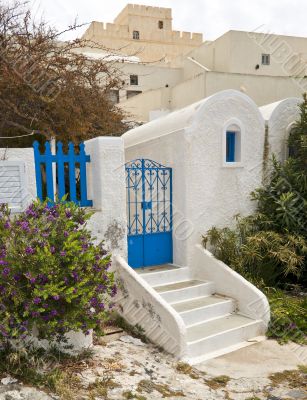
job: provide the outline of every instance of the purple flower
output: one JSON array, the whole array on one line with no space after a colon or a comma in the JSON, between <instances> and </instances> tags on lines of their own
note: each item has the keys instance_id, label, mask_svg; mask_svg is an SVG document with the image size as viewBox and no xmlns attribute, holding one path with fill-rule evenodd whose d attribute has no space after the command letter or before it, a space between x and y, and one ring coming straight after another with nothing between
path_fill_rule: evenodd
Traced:
<instances>
[{"instance_id":1,"label":"purple flower","mask_svg":"<svg viewBox=\"0 0 307 400\"><path fill-rule=\"evenodd\" d=\"M105 291L106 287L105 285L101 284L99 284L96 289L97 292L101 292Z\"/></svg>"},{"instance_id":2,"label":"purple flower","mask_svg":"<svg viewBox=\"0 0 307 400\"><path fill-rule=\"evenodd\" d=\"M8 265L8 262L4 260L0 260L0 265Z\"/></svg>"},{"instance_id":3,"label":"purple flower","mask_svg":"<svg viewBox=\"0 0 307 400\"><path fill-rule=\"evenodd\" d=\"M69 279L66 277L64 277L64 281L66 285L69 283Z\"/></svg>"},{"instance_id":4,"label":"purple flower","mask_svg":"<svg viewBox=\"0 0 307 400\"><path fill-rule=\"evenodd\" d=\"M47 232L43 232L42 235L42 237L48 237L49 236L49 232L45 231Z\"/></svg>"},{"instance_id":5,"label":"purple flower","mask_svg":"<svg viewBox=\"0 0 307 400\"><path fill-rule=\"evenodd\" d=\"M98 306L99 309L104 310L105 308L105 307L104 303L99 303Z\"/></svg>"},{"instance_id":6,"label":"purple flower","mask_svg":"<svg viewBox=\"0 0 307 400\"><path fill-rule=\"evenodd\" d=\"M26 212L26 214L28 217L32 217L37 218L38 216L37 211L36 213L33 209L33 206L30 206Z\"/></svg>"},{"instance_id":7,"label":"purple flower","mask_svg":"<svg viewBox=\"0 0 307 400\"><path fill-rule=\"evenodd\" d=\"M35 318L40 316L40 313L36 311L33 311L31 314L31 316Z\"/></svg>"},{"instance_id":8,"label":"purple flower","mask_svg":"<svg viewBox=\"0 0 307 400\"><path fill-rule=\"evenodd\" d=\"M6 267L5 267L2 272L3 277L4 276L7 276L10 272L10 268Z\"/></svg>"},{"instance_id":9,"label":"purple flower","mask_svg":"<svg viewBox=\"0 0 307 400\"><path fill-rule=\"evenodd\" d=\"M13 277L16 282L20 281L22 277L22 274L18 273L19 274L15 274L14 277Z\"/></svg>"},{"instance_id":10,"label":"purple flower","mask_svg":"<svg viewBox=\"0 0 307 400\"><path fill-rule=\"evenodd\" d=\"M60 254L60 256L65 257L66 255L66 251L61 251Z\"/></svg>"},{"instance_id":11,"label":"purple flower","mask_svg":"<svg viewBox=\"0 0 307 400\"><path fill-rule=\"evenodd\" d=\"M90 305L93 306L97 306L98 304L98 299L95 297L94 297L90 299Z\"/></svg>"},{"instance_id":12,"label":"purple flower","mask_svg":"<svg viewBox=\"0 0 307 400\"><path fill-rule=\"evenodd\" d=\"M60 297L59 295L55 295L54 294L53 299L57 301L58 299L59 301Z\"/></svg>"},{"instance_id":13,"label":"purple flower","mask_svg":"<svg viewBox=\"0 0 307 400\"><path fill-rule=\"evenodd\" d=\"M22 230L29 232L30 231L29 227L29 223L26 221L22 221L20 225Z\"/></svg>"},{"instance_id":14,"label":"purple flower","mask_svg":"<svg viewBox=\"0 0 307 400\"><path fill-rule=\"evenodd\" d=\"M111 293L111 297L114 297L117 293L117 287L114 285L112 288Z\"/></svg>"},{"instance_id":15,"label":"purple flower","mask_svg":"<svg viewBox=\"0 0 307 400\"><path fill-rule=\"evenodd\" d=\"M5 230L6 229L10 229L11 227L11 223L8 221L6 221L4 225Z\"/></svg>"},{"instance_id":16,"label":"purple flower","mask_svg":"<svg viewBox=\"0 0 307 400\"><path fill-rule=\"evenodd\" d=\"M57 310L51 310L50 315L52 317L59 315L58 314Z\"/></svg>"},{"instance_id":17,"label":"purple flower","mask_svg":"<svg viewBox=\"0 0 307 400\"><path fill-rule=\"evenodd\" d=\"M72 215L70 211L69 210L65 210L65 214L67 218L71 218Z\"/></svg>"},{"instance_id":18,"label":"purple flower","mask_svg":"<svg viewBox=\"0 0 307 400\"><path fill-rule=\"evenodd\" d=\"M47 276L43 274L39 274L38 277L38 278L40 282L40 283L44 285L45 284L49 281Z\"/></svg>"},{"instance_id":19,"label":"purple flower","mask_svg":"<svg viewBox=\"0 0 307 400\"><path fill-rule=\"evenodd\" d=\"M54 254L56 251L55 247L53 246L51 246L50 250L51 254Z\"/></svg>"},{"instance_id":20,"label":"purple flower","mask_svg":"<svg viewBox=\"0 0 307 400\"><path fill-rule=\"evenodd\" d=\"M68 231L64 231L64 237L68 237L69 235Z\"/></svg>"},{"instance_id":21,"label":"purple flower","mask_svg":"<svg viewBox=\"0 0 307 400\"><path fill-rule=\"evenodd\" d=\"M74 272L73 270L72 275L75 281L78 281L79 277L77 272L75 270Z\"/></svg>"},{"instance_id":22,"label":"purple flower","mask_svg":"<svg viewBox=\"0 0 307 400\"><path fill-rule=\"evenodd\" d=\"M25 250L26 254L31 255L35 253L35 249L31 248L33 247L27 246Z\"/></svg>"},{"instance_id":23,"label":"purple flower","mask_svg":"<svg viewBox=\"0 0 307 400\"><path fill-rule=\"evenodd\" d=\"M33 303L37 305L41 303L41 299L39 297L35 297L33 300Z\"/></svg>"}]
</instances>

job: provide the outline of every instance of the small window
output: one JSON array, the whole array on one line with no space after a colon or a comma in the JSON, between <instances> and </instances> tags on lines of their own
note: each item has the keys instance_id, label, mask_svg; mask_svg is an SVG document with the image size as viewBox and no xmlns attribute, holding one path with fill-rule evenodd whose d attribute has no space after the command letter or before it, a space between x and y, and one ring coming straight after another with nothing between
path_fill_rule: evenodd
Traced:
<instances>
[{"instance_id":1,"label":"small window","mask_svg":"<svg viewBox=\"0 0 307 400\"><path fill-rule=\"evenodd\" d=\"M132 91L128 90L127 93L127 99L129 99L133 97L142 93L142 91Z\"/></svg>"},{"instance_id":2,"label":"small window","mask_svg":"<svg viewBox=\"0 0 307 400\"><path fill-rule=\"evenodd\" d=\"M163 29L164 27L164 22L160 20L158 23L158 25L159 29Z\"/></svg>"},{"instance_id":3,"label":"small window","mask_svg":"<svg viewBox=\"0 0 307 400\"><path fill-rule=\"evenodd\" d=\"M226 133L226 162L235 162L236 160L236 132L232 132L228 131Z\"/></svg>"},{"instance_id":4,"label":"small window","mask_svg":"<svg viewBox=\"0 0 307 400\"><path fill-rule=\"evenodd\" d=\"M138 75L130 75L130 85L133 86L137 86L139 84L138 81Z\"/></svg>"},{"instance_id":5,"label":"small window","mask_svg":"<svg viewBox=\"0 0 307 400\"><path fill-rule=\"evenodd\" d=\"M270 65L270 54L262 54L262 65Z\"/></svg>"},{"instance_id":6,"label":"small window","mask_svg":"<svg viewBox=\"0 0 307 400\"><path fill-rule=\"evenodd\" d=\"M119 102L119 90L111 90L109 94L108 95L109 99L112 104L118 104Z\"/></svg>"},{"instance_id":7,"label":"small window","mask_svg":"<svg viewBox=\"0 0 307 400\"><path fill-rule=\"evenodd\" d=\"M133 30L133 39L135 40L139 40L140 38L140 32L135 30L134 32Z\"/></svg>"}]
</instances>

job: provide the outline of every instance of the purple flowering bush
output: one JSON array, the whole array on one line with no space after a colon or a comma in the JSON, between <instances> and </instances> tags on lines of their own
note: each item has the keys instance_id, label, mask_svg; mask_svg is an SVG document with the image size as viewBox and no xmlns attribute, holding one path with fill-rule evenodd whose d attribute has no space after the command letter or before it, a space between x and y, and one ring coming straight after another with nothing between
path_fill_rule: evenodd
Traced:
<instances>
[{"instance_id":1,"label":"purple flowering bush","mask_svg":"<svg viewBox=\"0 0 307 400\"><path fill-rule=\"evenodd\" d=\"M86 222L91 215L73 203L60 203L49 206L47 203L33 202L25 212L13 218L6 206L0 204L0 342L9 339L22 338L31 333L34 327L38 330L39 338L53 338L62 339L65 332L80 330L87 334L90 329L96 329L107 317L117 290L113 273L109 272L110 257L103 248L103 244L95 245L90 233L86 227Z\"/></svg>"}]
</instances>

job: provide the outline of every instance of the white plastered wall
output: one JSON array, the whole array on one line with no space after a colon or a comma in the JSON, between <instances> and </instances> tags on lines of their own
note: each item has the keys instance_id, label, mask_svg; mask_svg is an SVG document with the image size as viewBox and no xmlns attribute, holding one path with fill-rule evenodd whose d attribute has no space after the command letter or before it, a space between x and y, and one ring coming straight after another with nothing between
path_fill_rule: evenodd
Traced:
<instances>
[{"instance_id":1,"label":"white plastered wall","mask_svg":"<svg viewBox=\"0 0 307 400\"><path fill-rule=\"evenodd\" d=\"M25 200L24 205L25 206L36 198L36 185L35 172L34 157L34 153L32 148L0 148L0 160L13 162L14 161L20 162L24 163L25 188L26 196Z\"/></svg>"},{"instance_id":2,"label":"white plastered wall","mask_svg":"<svg viewBox=\"0 0 307 400\"><path fill-rule=\"evenodd\" d=\"M293 97L261 107L259 109L265 120L267 126L268 142L268 155L270 159L274 153L279 161L284 161L287 157L288 152L287 151L288 148L287 143L289 135L294 124L299 118L300 112L299 105L303 100L299 98Z\"/></svg>"},{"instance_id":3,"label":"white plastered wall","mask_svg":"<svg viewBox=\"0 0 307 400\"><path fill-rule=\"evenodd\" d=\"M125 179L124 151L122 138L113 137L99 137L85 142L86 149L86 153L90 155L92 161L87 165L88 185L88 198L93 200L93 207L95 211L88 224L93 234L99 240L105 240L106 247L111 251L113 255L119 255L126 259L127 255L127 228L126 205Z\"/></svg>"},{"instance_id":4,"label":"white plastered wall","mask_svg":"<svg viewBox=\"0 0 307 400\"><path fill-rule=\"evenodd\" d=\"M190 106L128 132L123 136L126 150L126 161L138 158L149 158L173 168L174 252L174 263L181 265L189 265L192 261L195 244L199 243L203 234L214 225L221 226L233 224L233 216L239 213L246 215L253 211L254 206L249 197L251 191L261 185L264 144L264 121L255 103L248 96L236 91L228 90L219 93ZM241 160L239 164L225 166L223 158L223 147L225 131L235 123L241 128Z\"/></svg>"}]
</instances>

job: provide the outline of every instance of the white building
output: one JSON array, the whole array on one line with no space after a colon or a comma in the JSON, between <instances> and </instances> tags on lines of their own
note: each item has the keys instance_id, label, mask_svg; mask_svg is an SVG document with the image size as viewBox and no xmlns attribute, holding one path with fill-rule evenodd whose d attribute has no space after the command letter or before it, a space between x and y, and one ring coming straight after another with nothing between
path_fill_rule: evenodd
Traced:
<instances>
[{"instance_id":1,"label":"white building","mask_svg":"<svg viewBox=\"0 0 307 400\"><path fill-rule=\"evenodd\" d=\"M106 245L113 254L114 268L122 284L118 299L118 309L131 324L141 326L150 339L180 359L196 362L235 350L264 339L270 316L268 301L262 292L230 268L216 259L200 245L201 235L214 225L221 227L233 224L233 216L238 213L247 215L255 208L249 197L250 192L261 185L272 151L282 160L286 155L286 140L297 117L299 99L291 98L259 109L252 99L238 91L226 90L129 131L120 138L95 138L85 143L87 153L92 158L88 166L87 192L95 211L88 225L96 237L106 240ZM25 194L27 201L33 198L35 175L32 149L0 149L0 155L6 153L6 160L0 163L0 202L7 202L14 208L17 204L22 207ZM136 272L133 268L151 265L156 267Z\"/></svg>"},{"instance_id":2,"label":"white building","mask_svg":"<svg viewBox=\"0 0 307 400\"><path fill-rule=\"evenodd\" d=\"M174 85L152 89L135 98L123 102L120 107L134 115L136 120L146 122L158 116L181 108L226 89L234 89L246 94L254 100L259 107L289 97L300 97L307 89L307 38L292 37L252 32L230 31L212 42L205 42L197 48L169 63L170 68L175 67L182 69L181 80Z\"/></svg>"}]
</instances>

